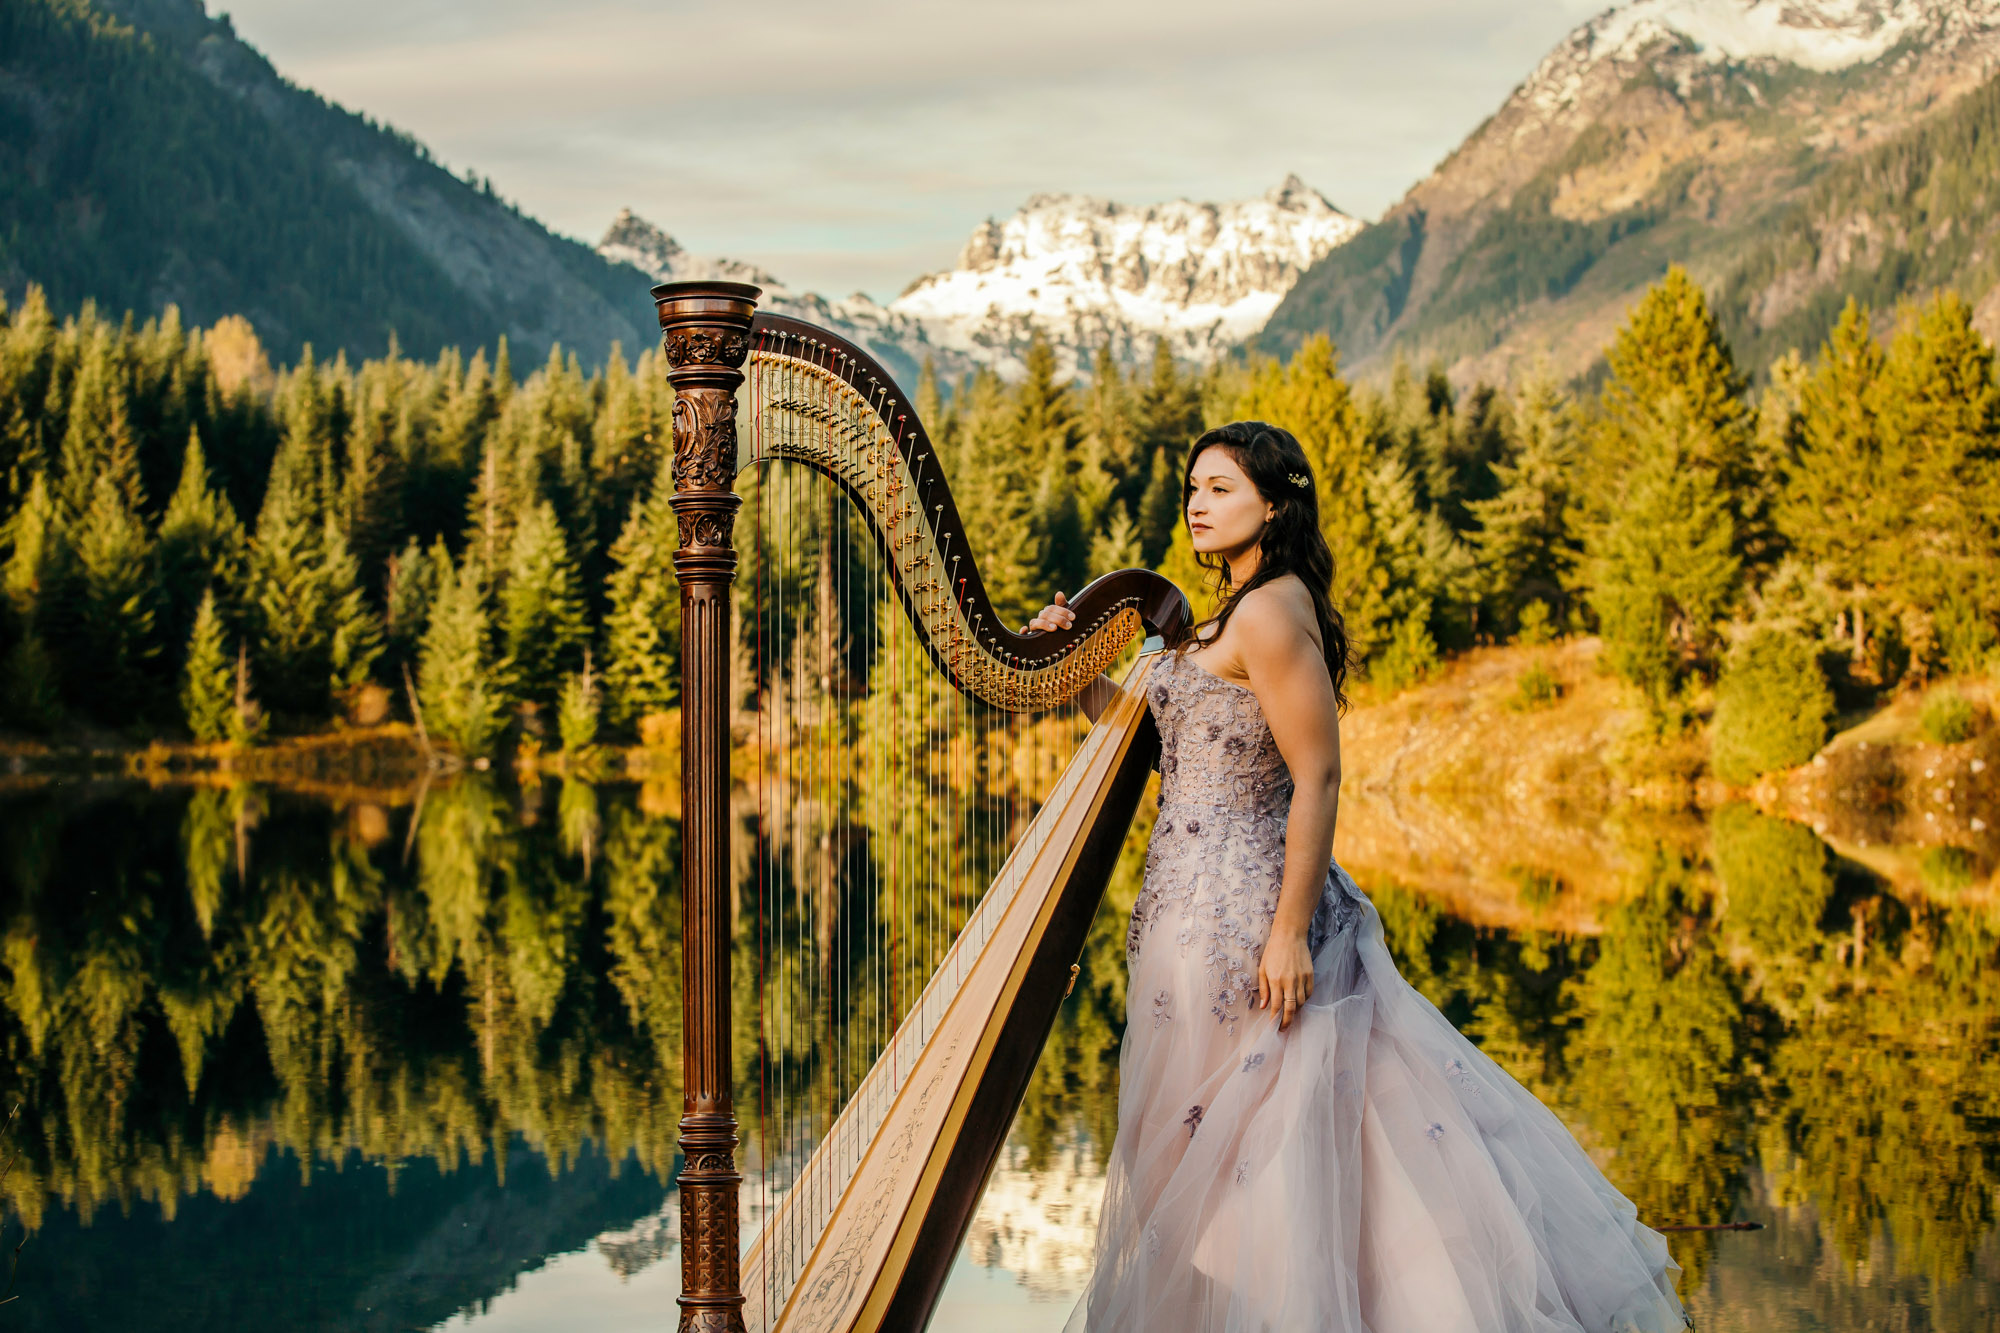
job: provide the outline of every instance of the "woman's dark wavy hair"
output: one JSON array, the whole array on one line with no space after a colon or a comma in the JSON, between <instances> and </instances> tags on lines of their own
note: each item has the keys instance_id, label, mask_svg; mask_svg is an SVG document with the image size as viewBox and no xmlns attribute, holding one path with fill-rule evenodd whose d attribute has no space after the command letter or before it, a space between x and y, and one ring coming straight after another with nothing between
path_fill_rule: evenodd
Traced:
<instances>
[{"instance_id":1,"label":"woman's dark wavy hair","mask_svg":"<svg viewBox=\"0 0 2000 1333\"><path fill-rule=\"evenodd\" d=\"M1261 536L1259 568L1241 588L1231 587L1228 565L1219 555L1195 554L1198 563L1215 575L1227 597L1215 615L1183 632L1175 646L1181 652L1201 640L1219 637L1245 594L1288 574L1296 575L1310 593L1326 662L1340 710L1347 706L1344 684L1348 669L1350 647L1342 616L1333 606L1330 594L1335 569L1333 556L1321 531L1316 486L1303 449L1288 431L1261 421L1238 421L1207 431L1192 444L1184 471L1183 500L1192 492L1192 469L1203 452L1212 447L1224 449L1235 460L1259 494L1273 509L1273 516Z\"/></svg>"}]
</instances>

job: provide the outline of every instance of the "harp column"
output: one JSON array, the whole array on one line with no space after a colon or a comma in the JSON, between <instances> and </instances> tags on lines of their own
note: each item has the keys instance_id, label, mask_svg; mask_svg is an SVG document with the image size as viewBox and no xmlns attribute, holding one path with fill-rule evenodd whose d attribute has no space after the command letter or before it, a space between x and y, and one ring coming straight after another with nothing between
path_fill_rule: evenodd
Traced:
<instances>
[{"instance_id":1,"label":"harp column","mask_svg":"<svg viewBox=\"0 0 2000 1333\"><path fill-rule=\"evenodd\" d=\"M678 1178L683 1262L680 1328L685 1333L739 1333L744 1328L739 1253L739 1184L734 1154L739 1142L731 1088L729 928L729 686L731 589L737 569L732 526L741 500L732 490L737 467L736 392L742 381L758 287L735 282L669 283L653 289L675 401L672 415L674 496L679 545L674 554L682 617L683 1007L684 1111L679 1130L684 1169Z\"/></svg>"}]
</instances>

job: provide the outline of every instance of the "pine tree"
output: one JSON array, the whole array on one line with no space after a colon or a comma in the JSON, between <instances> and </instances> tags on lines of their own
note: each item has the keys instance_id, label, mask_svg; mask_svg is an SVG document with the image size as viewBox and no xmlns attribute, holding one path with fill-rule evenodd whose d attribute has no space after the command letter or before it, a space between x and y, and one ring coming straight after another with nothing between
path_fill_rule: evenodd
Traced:
<instances>
[{"instance_id":1,"label":"pine tree","mask_svg":"<svg viewBox=\"0 0 2000 1333\"><path fill-rule=\"evenodd\" d=\"M1021 439L1019 409L996 374L983 369L973 374L959 395L964 480L953 478L968 533L980 534L975 554L990 606L975 609L974 615L988 613L1016 629L1044 604L1055 589L1044 576L1049 551L1042 516L1036 503L1044 498L1040 488L1042 458L1029 452Z\"/></svg>"},{"instance_id":2,"label":"pine tree","mask_svg":"<svg viewBox=\"0 0 2000 1333\"><path fill-rule=\"evenodd\" d=\"M1108 522L1093 536L1089 558L1089 570L1092 577L1122 569L1140 567L1141 557L1135 523L1120 509L1114 507Z\"/></svg>"},{"instance_id":3,"label":"pine tree","mask_svg":"<svg viewBox=\"0 0 2000 1333\"><path fill-rule=\"evenodd\" d=\"M600 691L598 679L594 672L590 651L585 647L581 671L571 674L564 681L558 709L558 729L564 752L576 756L595 744L599 729Z\"/></svg>"},{"instance_id":4,"label":"pine tree","mask_svg":"<svg viewBox=\"0 0 2000 1333\"><path fill-rule=\"evenodd\" d=\"M385 563L384 678L398 681L405 666L414 667L442 570L450 566L450 557L440 538L434 554L426 551L413 536Z\"/></svg>"},{"instance_id":5,"label":"pine tree","mask_svg":"<svg viewBox=\"0 0 2000 1333\"><path fill-rule=\"evenodd\" d=\"M1883 448L1871 513L1877 540L1863 553L1863 576L1903 614L1911 652L1921 667L1952 660L1963 670L1981 666L2000 622L2000 384L1996 384L1993 347L1972 327L1970 308L1957 295L1945 292L1923 307L1905 312L1884 361L1875 401Z\"/></svg>"},{"instance_id":6,"label":"pine tree","mask_svg":"<svg viewBox=\"0 0 2000 1333\"><path fill-rule=\"evenodd\" d=\"M1348 618L1357 653L1365 657L1387 633L1387 609L1382 599L1389 580L1371 515L1370 487L1381 493L1375 476L1378 461L1348 384L1340 375L1336 350L1325 337L1308 338L1288 365L1262 364L1237 404L1236 416L1264 420L1288 430L1298 439L1313 469L1322 529L1335 560L1334 601Z\"/></svg>"},{"instance_id":7,"label":"pine tree","mask_svg":"<svg viewBox=\"0 0 2000 1333\"><path fill-rule=\"evenodd\" d=\"M1677 266L1636 305L1608 355L1613 375L1603 395L1591 462L1586 544L1592 599L1615 667L1663 709L1688 674L1712 663L1720 622L1737 597L1745 550L1756 547L1753 530L1764 521L1751 462L1751 418L1736 371L1699 287Z\"/></svg>"},{"instance_id":8,"label":"pine tree","mask_svg":"<svg viewBox=\"0 0 2000 1333\"><path fill-rule=\"evenodd\" d=\"M1589 548L1591 595L1614 670L1643 690L1656 710L1665 713L1691 664L1711 654L1718 626L1737 594L1741 569L1729 499L1714 472L1682 466L1670 451L1661 449L1625 479L1617 513L1593 532Z\"/></svg>"},{"instance_id":9,"label":"pine tree","mask_svg":"<svg viewBox=\"0 0 2000 1333\"><path fill-rule=\"evenodd\" d=\"M1146 480L1147 460L1140 458L1134 399L1108 342L1098 349L1084 398L1082 455L1083 463L1078 483L1079 509L1086 531L1102 533L1114 507L1131 518Z\"/></svg>"},{"instance_id":10,"label":"pine tree","mask_svg":"<svg viewBox=\"0 0 2000 1333\"><path fill-rule=\"evenodd\" d=\"M132 425L127 379L119 348L110 330L100 325L85 347L68 399L67 426L61 445L58 498L70 516L81 516L94 502L95 480L102 475L116 485L127 507L137 514L144 505L137 440Z\"/></svg>"},{"instance_id":11,"label":"pine tree","mask_svg":"<svg viewBox=\"0 0 2000 1333\"><path fill-rule=\"evenodd\" d=\"M1192 376L1183 376L1166 339L1156 337L1147 379L1138 390L1135 418L1134 460L1130 476L1135 487L1144 486L1150 491L1158 462L1164 460L1165 470L1174 478L1176 511L1179 506L1178 486L1188 449L1203 429L1200 383ZM1155 534L1163 545L1172 535L1163 528ZM1137 503L1137 493L1125 498Z\"/></svg>"},{"instance_id":12,"label":"pine tree","mask_svg":"<svg viewBox=\"0 0 2000 1333\"><path fill-rule=\"evenodd\" d=\"M98 475L88 508L72 532L67 584L62 593L61 635L55 644L63 684L72 706L107 722L122 724L135 720L150 699L149 669L156 652L151 594L151 542L121 483L109 472Z\"/></svg>"},{"instance_id":13,"label":"pine tree","mask_svg":"<svg viewBox=\"0 0 2000 1333\"><path fill-rule=\"evenodd\" d=\"M179 483L168 505L159 530L157 552L161 634L164 643L179 646L187 645L199 604L222 590L217 614L228 620L226 601L242 584L247 543L243 529L227 498L210 486L206 457L197 431L189 430Z\"/></svg>"},{"instance_id":14,"label":"pine tree","mask_svg":"<svg viewBox=\"0 0 2000 1333\"><path fill-rule=\"evenodd\" d=\"M677 526L669 503L672 493L671 459L664 461L646 501L635 508L610 553L613 569L609 582L609 607L604 626L606 654L603 681L606 720L617 730L630 734L646 714L669 709L679 698L679 589L673 573L672 555L677 543Z\"/></svg>"},{"instance_id":15,"label":"pine tree","mask_svg":"<svg viewBox=\"0 0 2000 1333\"><path fill-rule=\"evenodd\" d=\"M501 602L506 657L511 664L513 685L520 698L552 706L562 677L576 666L589 633L576 570L553 506L544 500L528 509L515 530Z\"/></svg>"},{"instance_id":16,"label":"pine tree","mask_svg":"<svg viewBox=\"0 0 2000 1333\"><path fill-rule=\"evenodd\" d=\"M1137 527L1141 563L1146 567L1158 568L1182 523L1184 511L1183 481L1174 456L1170 451L1163 449L1153 452L1149 476L1140 504Z\"/></svg>"},{"instance_id":17,"label":"pine tree","mask_svg":"<svg viewBox=\"0 0 2000 1333\"><path fill-rule=\"evenodd\" d=\"M269 720L256 699L252 688L251 671L247 644L239 640L233 676L233 707L229 721L229 739L239 745L253 744L264 738Z\"/></svg>"},{"instance_id":18,"label":"pine tree","mask_svg":"<svg viewBox=\"0 0 2000 1333\"><path fill-rule=\"evenodd\" d=\"M651 360L642 356L637 377L630 373L615 343L600 385L601 403L592 426L592 456L593 490L597 503L590 530L593 548L601 553L615 537L632 505L656 472L670 434L665 417L660 417L647 378L664 378Z\"/></svg>"},{"instance_id":19,"label":"pine tree","mask_svg":"<svg viewBox=\"0 0 2000 1333\"><path fill-rule=\"evenodd\" d=\"M55 368L58 333L42 287L30 283L20 306L13 310L7 326L0 330L0 507L25 497L32 477L46 473L51 460L50 415L45 409Z\"/></svg>"},{"instance_id":20,"label":"pine tree","mask_svg":"<svg viewBox=\"0 0 2000 1333\"><path fill-rule=\"evenodd\" d=\"M235 669L223 642L223 627L212 589L203 596L196 611L181 674L180 700L183 719L194 740L206 743L228 738L235 715Z\"/></svg>"},{"instance_id":21,"label":"pine tree","mask_svg":"<svg viewBox=\"0 0 2000 1333\"><path fill-rule=\"evenodd\" d=\"M496 678L486 591L476 562L468 557L443 577L420 654L419 691L427 730L469 757L489 756L504 728L506 700Z\"/></svg>"},{"instance_id":22,"label":"pine tree","mask_svg":"<svg viewBox=\"0 0 2000 1333\"><path fill-rule=\"evenodd\" d=\"M327 645L328 689L336 697L345 698L368 682L384 649L381 621L363 594L358 564L347 548L343 533L330 522L323 536L323 577L330 610Z\"/></svg>"},{"instance_id":23,"label":"pine tree","mask_svg":"<svg viewBox=\"0 0 2000 1333\"><path fill-rule=\"evenodd\" d=\"M1490 464L1495 493L1490 499L1468 501L1467 508L1477 526L1469 537L1477 554L1483 594L1498 614L1501 629L1512 629L1525 605L1539 600L1557 621L1566 615L1579 547L1568 520L1580 443L1574 407L1546 374L1536 374L1517 392L1510 417L1511 435L1504 460Z\"/></svg>"},{"instance_id":24,"label":"pine tree","mask_svg":"<svg viewBox=\"0 0 2000 1333\"><path fill-rule=\"evenodd\" d=\"M281 450L265 498L248 559L248 614L255 631L258 675L264 680L271 702L282 711L314 717L326 715L332 664L331 625L335 602L325 566L325 527L310 510L310 479L298 469L281 466L286 454Z\"/></svg>"}]
</instances>

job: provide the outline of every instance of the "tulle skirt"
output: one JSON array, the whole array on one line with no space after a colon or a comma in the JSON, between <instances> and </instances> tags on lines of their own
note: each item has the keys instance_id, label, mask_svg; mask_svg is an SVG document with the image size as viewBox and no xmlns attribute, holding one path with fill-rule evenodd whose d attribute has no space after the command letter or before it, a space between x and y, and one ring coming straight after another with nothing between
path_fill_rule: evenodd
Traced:
<instances>
[{"instance_id":1,"label":"tulle skirt","mask_svg":"<svg viewBox=\"0 0 2000 1333\"><path fill-rule=\"evenodd\" d=\"M1120 1120L1100 1223L1093 1280L1067 1326L1071 1333L1658 1333L1686 1328L1668 1249L1544 1105L1478 1050L1396 972L1374 907L1361 898L1359 913L1316 952L1314 994L1283 1034L1270 1011L1251 1009L1232 1025L1206 1001L1202 959L1162 939L1134 961L1121 1070Z\"/></svg>"}]
</instances>

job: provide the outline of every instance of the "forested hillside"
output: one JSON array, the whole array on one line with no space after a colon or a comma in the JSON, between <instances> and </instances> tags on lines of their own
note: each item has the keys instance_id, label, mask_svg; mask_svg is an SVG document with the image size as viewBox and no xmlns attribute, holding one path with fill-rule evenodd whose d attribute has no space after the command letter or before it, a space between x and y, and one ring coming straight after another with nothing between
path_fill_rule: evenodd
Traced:
<instances>
[{"instance_id":1,"label":"forested hillside","mask_svg":"<svg viewBox=\"0 0 2000 1333\"><path fill-rule=\"evenodd\" d=\"M1888 311L1898 300L1952 285L1974 303L1987 336L2000 335L2000 215L1978 183L1990 177L1995 70L2000 70L2000 20L1990 8L1947 0L1896 0L1904 36L1858 63L1741 49L1701 32L1703 16L1733 23L1743 7L1731 0L1668 4L1631 0L1582 26L1431 174L1376 222L1306 272L1272 316L1256 345L1283 356L1317 333L1330 337L1358 370L1379 375L1397 357L1442 363L1458 382L1504 378L1541 360L1565 378L1591 370L1634 298L1672 264L1682 264L1721 299L1725 328L1755 366L1791 346L1807 351L1829 332L1848 294ZM1872 9L1811 1L1783 8L1796 41L1863 39Z\"/></svg>"},{"instance_id":2,"label":"forested hillside","mask_svg":"<svg viewBox=\"0 0 2000 1333\"><path fill-rule=\"evenodd\" d=\"M89 302L147 317L176 304L187 321L206 325L232 313L250 318L276 357L294 361L305 344L365 356L385 353L392 339L426 357L447 346L491 348L502 335L537 360L559 341L596 365L615 339L637 347L656 337L643 274L550 233L494 196L489 185L455 178L414 141L294 87L197 0L10 0L0 7L0 290L17 303L29 283L39 283L59 315Z\"/></svg>"},{"instance_id":3,"label":"forested hillside","mask_svg":"<svg viewBox=\"0 0 2000 1333\"><path fill-rule=\"evenodd\" d=\"M1886 316L1898 302L1945 286L1979 302L1973 318L1989 339L2000 336L2000 78L1996 78L1922 125L1833 169L1732 270L1718 293L1718 312L1733 338L1749 357L1768 361L1790 348L1809 349L1829 335L1847 299L1856 298Z\"/></svg>"}]
</instances>

